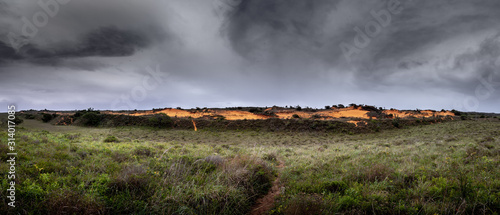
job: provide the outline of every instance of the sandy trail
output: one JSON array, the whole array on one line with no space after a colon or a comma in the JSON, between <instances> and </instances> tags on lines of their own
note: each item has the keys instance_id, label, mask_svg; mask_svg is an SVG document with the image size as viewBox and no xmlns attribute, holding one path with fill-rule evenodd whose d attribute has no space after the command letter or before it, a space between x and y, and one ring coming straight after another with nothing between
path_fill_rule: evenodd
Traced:
<instances>
[{"instance_id":1,"label":"sandy trail","mask_svg":"<svg viewBox=\"0 0 500 215\"><path fill-rule=\"evenodd\" d=\"M273 180L272 186L268 193L264 196L256 200L256 203L250 213L250 215L261 215L265 214L270 210L271 210L274 205L275 200L276 198L280 193L280 173L278 173L278 175L274 181ZM286 166L284 166L284 162L280 160L278 166L275 166L279 169L281 169Z\"/></svg>"}]
</instances>

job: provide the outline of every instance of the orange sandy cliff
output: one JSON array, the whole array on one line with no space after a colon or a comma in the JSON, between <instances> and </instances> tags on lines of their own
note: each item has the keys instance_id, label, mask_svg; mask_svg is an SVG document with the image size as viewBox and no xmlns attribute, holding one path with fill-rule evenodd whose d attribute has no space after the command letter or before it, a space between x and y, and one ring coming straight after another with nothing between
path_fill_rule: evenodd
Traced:
<instances>
[{"instance_id":1,"label":"orange sandy cliff","mask_svg":"<svg viewBox=\"0 0 500 215\"><path fill-rule=\"evenodd\" d=\"M395 110L385 110L382 112L388 115L391 114L395 117L403 118L410 117L422 118L423 117L428 118L426 117L440 116L444 116L442 117L449 116L455 116L455 114L449 111L439 112L437 112L429 110L423 110L419 112L421 113L415 112L411 112Z\"/></svg>"},{"instance_id":2,"label":"orange sandy cliff","mask_svg":"<svg viewBox=\"0 0 500 215\"><path fill-rule=\"evenodd\" d=\"M344 108L338 108L334 107L330 109L316 110L318 109L307 109L299 111L295 109L279 107L275 106L264 110L260 109L257 113L250 112L249 108L239 108L239 110L219 109L202 109L192 110L174 109L170 108L144 111L100 111L104 114L119 115L143 116L159 114L165 114L171 117L182 118L191 118L195 119L202 118L210 118L212 119L222 117L227 120L259 120L273 118L285 119L300 118L307 119L312 118L316 120L340 120L354 124L358 126L366 124L366 119L372 119L416 118L445 117L451 117L452 120L455 115L453 112L444 110L439 112L431 110L411 111L403 111L394 109L386 110L380 110L370 106L352 106ZM71 112L54 112L61 115L60 124L72 123L72 118L66 118L75 113ZM195 126L194 120L192 125Z\"/></svg>"},{"instance_id":3,"label":"orange sandy cliff","mask_svg":"<svg viewBox=\"0 0 500 215\"><path fill-rule=\"evenodd\" d=\"M227 120L253 120L273 118L286 119L291 119L295 114L301 118L314 118L319 120L340 119L340 118L351 119L348 122L358 125L360 121L358 120L376 118L369 116L370 111L365 110L361 107L333 108L325 110L309 111L298 111L294 109L276 107L272 107L263 111L264 114L256 114L248 111L238 110L209 109L197 110L189 110L173 109L169 108L161 110L151 111L143 111L132 113L129 115L138 116L152 115L162 113L171 117L188 118L210 118L223 117ZM432 110L412 111L407 111L393 110L382 110L383 114L388 115L389 118L405 118L412 117L421 118L455 116L452 112L448 111L437 112ZM109 112L112 114L128 114L126 113Z\"/></svg>"}]
</instances>

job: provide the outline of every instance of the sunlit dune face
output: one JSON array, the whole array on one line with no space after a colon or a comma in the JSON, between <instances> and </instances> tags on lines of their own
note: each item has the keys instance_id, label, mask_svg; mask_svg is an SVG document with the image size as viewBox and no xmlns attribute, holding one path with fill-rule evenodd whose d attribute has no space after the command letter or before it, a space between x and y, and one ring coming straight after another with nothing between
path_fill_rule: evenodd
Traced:
<instances>
[{"instance_id":1,"label":"sunlit dune face","mask_svg":"<svg viewBox=\"0 0 500 215\"><path fill-rule=\"evenodd\" d=\"M246 119L250 120L261 119L266 119L270 117L254 114L246 111L228 110L211 110L207 109L198 111L191 111L175 109L163 109L165 110L158 111L152 112L154 111L149 111L131 114L129 115L140 116L158 114L163 113L171 117L188 118L186 117L196 118L211 117L224 116L228 120L242 120Z\"/></svg>"},{"instance_id":2,"label":"sunlit dune face","mask_svg":"<svg viewBox=\"0 0 500 215\"><path fill-rule=\"evenodd\" d=\"M315 115L317 115L325 119L334 118L343 118L341 117L350 118L354 118L369 119L368 114L367 116L368 111L362 110L359 108L356 109L352 107L348 107L350 108L336 109L325 110L314 112L303 112L299 111L289 110L278 111L277 116L282 119L288 119L293 118L293 115L297 115L301 118L310 118L314 116Z\"/></svg>"},{"instance_id":3,"label":"sunlit dune face","mask_svg":"<svg viewBox=\"0 0 500 215\"><path fill-rule=\"evenodd\" d=\"M277 108L267 108L264 112L268 114L260 114L239 110L215 110L211 109L195 110L167 109L151 111L141 111L133 113L124 113L108 111L105 111L101 113L114 115L121 114L127 114L135 116L143 116L163 113L171 117L186 118L190 117L194 119L201 118L216 118L221 116L228 120L259 120L273 118L286 119L290 119L298 117L306 119L309 118L313 118L319 120L328 120L344 118L353 119L371 119L368 115L370 112L359 107L348 107L346 108L335 108L324 110L319 110L314 112L310 111L298 111L293 109ZM410 117L423 118L438 116L455 116L452 112L448 111L437 112L430 110L423 110L418 112L412 111L384 110L383 113L387 115L392 115L392 118L406 118ZM358 125L359 120L353 120L348 122Z\"/></svg>"},{"instance_id":4,"label":"sunlit dune face","mask_svg":"<svg viewBox=\"0 0 500 215\"><path fill-rule=\"evenodd\" d=\"M411 117L424 118L422 117L428 118L426 117L440 116L444 116L442 117L449 116L455 116L455 114L449 111L439 112L437 112L429 110L423 110L419 112L421 113L415 112L410 112L395 110L386 110L382 112L388 115L392 114L394 118L395 117L404 118Z\"/></svg>"},{"instance_id":5,"label":"sunlit dune face","mask_svg":"<svg viewBox=\"0 0 500 215\"><path fill-rule=\"evenodd\" d=\"M362 108L347 107L349 108L338 109L321 111L321 115L329 116L335 118L343 118L341 117L350 118L354 118L369 119L369 117L367 114L370 112L368 111L360 109Z\"/></svg>"},{"instance_id":6,"label":"sunlit dune face","mask_svg":"<svg viewBox=\"0 0 500 215\"><path fill-rule=\"evenodd\" d=\"M262 119L266 119L270 118L269 116L259 115L244 111L228 110L217 110L214 112L218 115L221 115L225 117L228 120L242 120L246 119L249 120Z\"/></svg>"},{"instance_id":7,"label":"sunlit dune face","mask_svg":"<svg viewBox=\"0 0 500 215\"><path fill-rule=\"evenodd\" d=\"M189 117L198 118L203 116L203 114L196 112L198 113L192 113L188 111L184 110L172 109L163 109L165 110L155 111L150 111L135 113L129 115L138 116L140 116L158 114L163 113L171 117Z\"/></svg>"},{"instance_id":8,"label":"sunlit dune face","mask_svg":"<svg viewBox=\"0 0 500 215\"><path fill-rule=\"evenodd\" d=\"M177 117L184 118L188 117L195 118L209 117L224 116L228 120L241 120L248 119L246 120L267 119L273 117L260 114L256 114L245 111L233 110L213 110L207 109L199 111L191 111L175 109L165 109L158 111L148 111L130 114L134 116L140 116L157 114L162 113L166 114L171 117ZM317 115L323 118L357 118L366 119L370 118L367 115L368 111L363 110L360 108L355 109L355 108L350 107L348 108L340 109L336 109L326 110L314 112L306 112L291 110L277 110L274 112L278 118L283 119L291 119L294 115L298 115L301 118L310 118L314 115ZM264 110L269 112L274 110L271 108Z\"/></svg>"}]
</instances>

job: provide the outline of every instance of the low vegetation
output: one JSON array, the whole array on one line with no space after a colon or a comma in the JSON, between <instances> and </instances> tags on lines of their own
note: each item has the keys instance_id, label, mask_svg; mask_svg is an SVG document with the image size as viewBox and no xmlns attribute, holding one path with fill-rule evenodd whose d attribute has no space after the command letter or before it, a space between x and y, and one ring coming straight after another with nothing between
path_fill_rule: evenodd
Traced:
<instances>
[{"instance_id":1,"label":"low vegetation","mask_svg":"<svg viewBox=\"0 0 500 215\"><path fill-rule=\"evenodd\" d=\"M405 127L401 121L388 121L389 126L396 122L401 128L361 134L338 133L325 131L290 132L286 131L214 130L203 126L198 131L145 127L97 127L57 126L26 118L17 130L19 160L16 183L16 208L9 208L4 197L0 209L7 214L247 214L255 205L256 200L267 193L278 177L280 193L268 214L494 214L500 210L500 119L463 120ZM0 179L3 188L7 187L7 165L4 161L0 166ZM4 131L0 144L0 157L5 155L6 135ZM6 189L0 189L0 196L6 196Z\"/></svg>"}]
</instances>

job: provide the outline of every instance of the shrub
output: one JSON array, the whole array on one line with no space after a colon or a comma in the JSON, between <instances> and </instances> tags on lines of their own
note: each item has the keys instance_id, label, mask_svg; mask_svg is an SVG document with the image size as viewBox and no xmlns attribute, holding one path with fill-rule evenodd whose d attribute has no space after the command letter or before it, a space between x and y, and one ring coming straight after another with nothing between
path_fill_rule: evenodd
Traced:
<instances>
[{"instance_id":1,"label":"shrub","mask_svg":"<svg viewBox=\"0 0 500 215\"><path fill-rule=\"evenodd\" d=\"M322 212L323 202L320 196L314 195L298 195L290 199L285 209L284 210L284 214L291 214L295 215L306 214L321 214Z\"/></svg>"},{"instance_id":2,"label":"shrub","mask_svg":"<svg viewBox=\"0 0 500 215\"><path fill-rule=\"evenodd\" d=\"M69 190L53 190L46 196L44 204L47 209L47 214L53 214L57 215L62 214L103 214L104 208L102 204L94 199L88 196L83 195L75 191Z\"/></svg>"},{"instance_id":3,"label":"shrub","mask_svg":"<svg viewBox=\"0 0 500 215\"><path fill-rule=\"evenodd\" d=\"M125 168L116 176L109 182L108 187L112 193L118 194L117 193L126 191L137 194L146 194L146 189L150 182L148 177L147 177L145 169L142 166L137 165L129 166Z\"/></svg>"},{"instance_id":4,"label":"shrub","mask_svg":"<svg viewBox=\"0 0 500 215\"><path fill-rule=\"evenodd\" d=\"M21 118L17 117L16 116L14 120L11 120L17 125L21 124L23 121Z\"/></svg>"},{"instance_id":5,"label":"shrub","mask_svg":"<svg viewBox=\"0 0 500 215\"><path fill-rule=\"evenodd\" d=\"M0 159L3 161L8 159L8 157L7 153L11 152L10 151L7 144L0 144Z\"/></svg>"},{"instance_id":6,"label":"shrub","mask_svg":"<svg viewBox=\"0 0 500 215\"><path fill-rule=\"evenodd\" d=\"M119 142L118 138L114 136L109 136L103 140L105 141L103 142L108 142L106 143L113 142Z\"/></svg>"},{"instance_id":7,"label":"shrub","mask_svg":"<svg viewBox=\"0 0 500 215\"><path fill-rule=\"evenodd\" d=\"M100 112L93 109L94 108L89 108L86 110L82 110L75 112L76 113L72 116L76 118L77 118L82 116L86 114L87 113L93 113L100 114Z\"/></svg>"},{"instance_id":8,"label":"shrub","mask_svg":"<svg viewBox=\"0 0 500 215\"><path fill-rule=\"evenodd\" d=\"M223 170L227 176L227 183L234 185L242 186L246 191L247 194L252 197L252 201L253 200L266 193L271 188L272 184L273 174L270 168L263 161L252 158L245 156L238 156L225 163Z\"/></svg>"},{"instance_id":9,"label":"shrub","mask_svg":"<svg viewBox=\"0 0 500 215\"><path fill-rule=\"evenodd\" d=\"M327 105L326 107L325 105L325 109L328 109L326 110L331 109L331 107Z\"/></svg>"},{"instance_id":10,"label":"shrub","mask_svg":"<svg viewBox=\"0 0 500 215\"><path fill-rule=\"evenodd\" d=\"M264 111L262 114L266 116L277 117L277 114L275 112L271 111Z\"/></svg>"},{"instance_id":11,"label":"shrub","mask_svg":"<svg viewBox=\"0 0 500 215\"><path fill-rule=\"evenodd\" d=\"M274 152L270 152L272 153L267 153L263 155L263 159L269 161L273 161L273 162L277 161L278 155Z\"/></svg>"},{"instance_id":12,"label":"shrub","mask_svg":"<svg viewBox=\"0 0 500 215\"><path fill-rule=\"evenodd\" d=\"M313 119L317 119L324 118L322 116L318 114L315 114L310 117Z\"/></svg>"},{"instance_id":13,"label":"shrub","mask_svg":"<svg viewBox=\"0 0 500 215\"><path fill-rule=\"evenodd\" d=\"M42 116L42 121L46 123L53 119L53 115L45 113L43 113Z\"/></svg>"},{"instance_id":14,"label":"shrub","mask_svg":"<svg viewBox=\"0 0 500 215\"><path fill-rule=\"evenodd\" d=\"M298 105L297 107L296 105L296 110L299 111L303 110L302 109L302 107Z\"/></svg>"},{"instance_id":15,"label":"shrub","mask_svg":"<svg viewBox=\"0 0 500 215\"><path fill-rule=\"evenodd\" d=\"M301 117L297 114L293 114L292 117L293 118L297 119Z\"/></svg>"},{"instance_id":16,"label":"shrub","mask_svg":"<svg viewBox=\"0 0 500 215\"><path fill-rule=\"evenodd\" d=\"M135 155L142 156L146 156L148 157L152 155L153 154L150 148L143 146L139 146L135 148L134 153Z\"/></svg>"},{"instance_id":17,"label":"shrub","mask_svg":"<svg viewBox=\"0 0 500 215\"><path fill-rule=\"evenodd\" d=\"M257 108L251 108L250 107L249 112L254 113L258 113L261 111Z\"/></svg>"},{"instance_id":18,"label":"shrub","mask_svg":"<svg viewBox=\"0 0 500 215\"><path fill-rule=\"evenodd\" d=\"M101 120L101 115L94 112L87 112L89 113L85 113L81 118L82 118L83 125L87 126L94 127L98 126Z\"/></svg>"},{"instance_id":19,"label":"shrub","mask_svg":"<svg viewBox=\"0 0 500 215\"><path fill-rule=\"evenodd\" d=\"M327 191L333 193L338 192L342 193L346 190L348 189L348 185L345 182L341 181L328 181L330 182L326 182L320 183L320 187L325 191Z\"/></svg>"},{"instance_id":20,"label":"shrub","mask_svg":"<svg viewBox=\"0 0 500 215\"><path fill-rule=\"evenodd\" d=\"M159 128L166 128L172 126L173 122L171 118L167 115L163 113L155 115L148 119L148 122L149 126Z\"/></svg>"},{"instance_id":21,"label":"shrub","mask_svg":"<svg viewBox=\"0 0 500 215\"><path fill-rule=\"evenodd\" d=\"M401 128L401 126L399 118L394 119L392 121L392 125L397 128Z\"/></svg>"},{"instance_id":22,"label":"shrub","mask_svg":"<svg viewBox=\"0 0 500 215\"><path fill-rule=\"evenodd\" d=\"M35 115L27 113L27 114L24 115L25 119L35 119Z\"/></svg>"},{"instance_id":23,"label":"shrub","mask_svg":"<svg viewBox=\"0 0 500 215\"><path fill-rule=\"evenodd\" d=\"M450 111L454 114L456 115L454 116L462 116L463 114L463 113L454 109Z\"/></svg>"}]
</instances>

